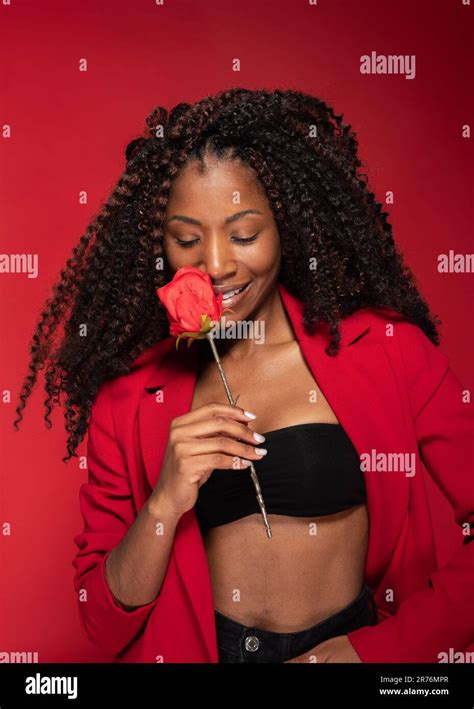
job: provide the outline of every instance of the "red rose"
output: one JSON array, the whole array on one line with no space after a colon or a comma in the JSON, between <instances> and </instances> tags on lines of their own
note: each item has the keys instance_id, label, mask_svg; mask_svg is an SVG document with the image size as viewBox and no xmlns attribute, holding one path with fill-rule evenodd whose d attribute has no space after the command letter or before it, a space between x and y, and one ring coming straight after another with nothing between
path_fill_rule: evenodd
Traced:
<instances>
[{"instance_id":1,"label":"red rose","mask_svg":"<svg viewBox=\"0 0 474 709\"><path fill-rule=\"evenodd\" d=\"M223 312L222 301L223 296L222 292L216 299L209 274L194 267L181 267L170 282L156 291L158 297L165 307L170 325L170 335L178 336L177 345L181 336L186 335L195 339L202 339L212 328L214 322L219 320ZM191 345L191 338L187 346Z\"/></svg>"}]
</instances>

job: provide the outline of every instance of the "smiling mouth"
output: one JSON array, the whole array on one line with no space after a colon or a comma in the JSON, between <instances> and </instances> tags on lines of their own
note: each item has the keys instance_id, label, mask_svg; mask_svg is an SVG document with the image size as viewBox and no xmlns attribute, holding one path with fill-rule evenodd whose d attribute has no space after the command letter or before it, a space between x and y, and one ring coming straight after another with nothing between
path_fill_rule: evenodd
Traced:
<instances>
[{"instance_id":1,"label":"smiling mouth","mask_svg":"<svg viewBox=\"0 0 474 709\"><path fill-rule=\"evenodd\" d=\"M227 305L232 306L241 300L245 295L248 291L251 285L252 281L251 281L241 288L230 290L224 293L223 294L222 301L223 307Z\"/></svg>"},{"instance_id":2,"label":"smiling mouth","mask_svg":"<svg viewBox=\"0 0 474 709\"><path fill-rule=\"evenodd\" d=\"M247 284L239 289L228 291L224 293L223 294L223 302L230 299L239 294L245 290L249 284L248 282Z\"/></svg>"}]
</instances>

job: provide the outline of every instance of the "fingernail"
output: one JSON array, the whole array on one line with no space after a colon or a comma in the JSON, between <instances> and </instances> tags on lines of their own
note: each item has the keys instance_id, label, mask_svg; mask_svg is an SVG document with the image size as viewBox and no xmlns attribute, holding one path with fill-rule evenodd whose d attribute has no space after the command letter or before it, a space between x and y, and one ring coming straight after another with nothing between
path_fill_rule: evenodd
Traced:
<instances>
[{"instance_id":1,"label":"fingernail","mask_svg":"<svg viewBox=\"0 0 474 709\"><path fill-rule=\"evenodd\" d=\"M244 410L244 414L249 418L254 419L256 418L256 415L248 411Z\"/></svg>"},{"instance_id":2,"label":"fingernail","mask_svg":"<svg viewBox=\"0 0 474 709\"><path fill-rule=\"evenodd\" d=\"M266 455L268 451L264 448L255 448L255 452L259 455Z\"/></svg>"},{"instance_id":3,"label":"fingernail","mask_svg":"<svg viewBox=\"0 0 474 709\"><path fill-rule=\"evenodd\" d=\"M253 432L253 436L256 441L261 442L265 441L265 436L262 435L256 432Z\"/></svg>"},{"instance_id":4,"label":"fingernail","mask_svg":"<svg viewBox=\"0 0 474 709\"><path fill-rule=\"evenodd\" d=\"M244 467L248 467L252 464L251 461L245 459L241 459L241 461Z\"/></svg>"}]
</instances>

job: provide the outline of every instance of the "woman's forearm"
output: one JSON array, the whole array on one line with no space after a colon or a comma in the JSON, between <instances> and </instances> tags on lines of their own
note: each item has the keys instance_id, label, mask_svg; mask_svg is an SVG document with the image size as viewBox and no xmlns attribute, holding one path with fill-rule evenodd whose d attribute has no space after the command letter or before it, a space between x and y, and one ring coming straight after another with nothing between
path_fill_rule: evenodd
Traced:
<instances>
[{"instance_id":1,"label":"woman's forearm","mask_svg":"<svg viewBox=\"0 0 474 709\"><path fill-rule=\"evenodd\" d=\"M106 560L105 571L107 583L115 599L127 610L153 601L159 594L166 572L179 517L167 510L159 496L152 495L142 508L135 521L122 540L111 552Z\"/></svg>"}]
</instances>

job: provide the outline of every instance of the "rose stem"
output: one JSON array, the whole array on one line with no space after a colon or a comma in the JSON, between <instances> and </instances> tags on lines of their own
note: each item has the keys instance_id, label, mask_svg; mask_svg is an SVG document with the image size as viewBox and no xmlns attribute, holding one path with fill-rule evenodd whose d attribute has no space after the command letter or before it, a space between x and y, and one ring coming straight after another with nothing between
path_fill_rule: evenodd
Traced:
<instances>
[{"instance_id":1,"label":"rose stem","mask_svg":"<svg viewBox=\"0 0 474 709\"><path fill-rule=\"evenodd\" d=\"M262 515L268 538L272 538L272 531L267 516L264 502L256 471L253 462L251 462L250 469L250 474L254 484L257 499ZM208 333L205 335L209 342L221 376L229 403L234 407L236 403L232 396L216 347L212 336Z\"/></svg>"}]
</instances>

